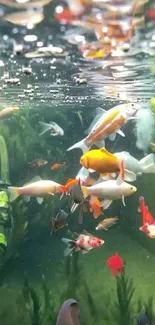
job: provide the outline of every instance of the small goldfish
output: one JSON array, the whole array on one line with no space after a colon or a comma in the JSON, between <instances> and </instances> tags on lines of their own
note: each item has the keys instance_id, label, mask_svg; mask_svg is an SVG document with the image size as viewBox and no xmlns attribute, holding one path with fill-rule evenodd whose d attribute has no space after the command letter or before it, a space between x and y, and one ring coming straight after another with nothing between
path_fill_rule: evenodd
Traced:
<instances>
[{"instance_id":1,"label":"small goldfish","mask_svg":"<svg viewBox=\"0 0 155 325\"><path fill-rule=\"evenodd\" d=\"M142 197L140 197L139 200L140 205L138 210L142 213L143 221L143 225L138 229L141 231L145 233L148 237L153 239L154 237L155 239L155 222L152 216L149 211L147 206L145 204L144 198Z\"/></svg>"},{"instance_id":2,"label":"small goldfish","mask_svg":"<svg viewBox=\"0 0 155 325\"><path fill-rule=\"evenodd\" d=\"M29 201L31 196L35 196L39 204L41 204L43 201L43 197L49 195L53 195L57 193L61 193L61 185L53 181L49 180L43 180L38 176L37 176L31 180L31 182L26 184L22 187L8 187L8 191L10 195L10 200L11 202L21 195L23 195L27 197L27 201Z\"/></svg>"},{"instance_id":3,"label":"small goldfish","mask_svg":"<svg viewBox=\"0 0 155 325\"><path fill-rule=\"evenodd\" d=\"M44 166L49 162L46 160L41 159L37 159L35 160L34 160L30 162L29 161L29 166L32 167L40 167Z\"/></svg>"},{"instance_id":4,"label":"small goldfish","mask_svg":"<svg viewBox=\"0 0 155 325\"><path fill-rule=\"evenodd\" d=\"M119 129L122 127L131 119L135 119L135 115L136 115L141 106L139 104L129 103L128 104L124 104L118 105L107 111L103 109L99 108L95 110L97 110L97 115L92 122L86 133L88 133L88 136L74 145L67 149L67 151L69 151L75 148L81 148L84 154L85 153L91 148L93 144L101 145L102 143L102 147L105 147L105 143L104 139L108 137L109 137L111 141L114 141L116 137L116 133L117 133L122 136L125 136L123 132Z\"/></svg>"},{"instance_id":5,"label":"small goldfish","mask_svg":"<svg viewBox=\"0 0 155 325\"><path fill-rule=\"evenodd\" d=\"M51 170L55 170L63 168L67 166L67 163L65 162L61 163L55 163L52 167L51 165Z\"/></svg>"},{"instance_id":6,"label":"small goldfish","mask_svg":"<svg viewBox=\"0 0 155 325\"><path fill-rule=\"evenodd\" d=\"M123 160L118 158L114 155L109 152L104 148L101 149L91 150L83 155L80 160L80 164L81 164L86 168L88 168L89 172L93 172L96 171L100 173L100 174L102 178L102 174L107 173L111 173L120 172L120 176L117 180L118 184L120 184L124 179L124 164Z\"/></svg>"},{"instance_id":7,"label":"small goldfish","mask_svg":"<svg viewBox=\"0 0 155 325\"><path fill-rule=\"evenodd\" d=\"M104 240L101 239L90 234L85 231L83 231L83 233L78 236L76 240L71 240L66 238L62 238L62 240L67 246L67 247L64 252L64 256L66 256L71 255L73 250L78 251L82 251L82 254L86 254L87 253L94 248L100 247L104 244Z\"/></svg>"},{"instance_id":8,"label":"small goldfish","mask_svg":"<svg viewBox=\"0 0 155 325\"><path fill-rule=\"evenodd\" d=\"M51 136L58 136L58 135L62 136L64 135L64 131L63 130L57 123L53 122L47 123L40 121L39 123L42 129L41 133L38 135L42 135L44 134L48 131L52 132L51 133Z\"/></svg>"},{"instance_id":9,"label":"small goldfish","mask_svg":"<svg viewBox=\"0 0 155 325\"><path fill-rule=\"evenodd\" d=\"M14 114L20 110L20 107L18 106L14 106L5 108L1 111L0 112L0 120L2 120Z\"/></svg>"},{"instance_id":10,"label":"small goldfish","mask_svg":"<svg viewBox=\"0 0 155 325\"><path fill-rule=\"evenodd\" d=\"M75 184L78 184L80 182L78 181L80 180L76 179L69 178L65 185L62 186L61 189L63 193L68 193L70 189L71 186Z\"/></svg>"},{"instance_id":11,"label":"small goldfish","mask_svg":"<svg viewBox=\"0 0 155 325\"><path fill-rule=\"evenodd\" d=\"M105 230L109 230L107 229L109 228L113 225L118 221L118 218L116 217L112 217L110 218L106 218L98 224L96 228L94 229L98 230L102 230L101 229Z\"/></svg>"}]
</instances>

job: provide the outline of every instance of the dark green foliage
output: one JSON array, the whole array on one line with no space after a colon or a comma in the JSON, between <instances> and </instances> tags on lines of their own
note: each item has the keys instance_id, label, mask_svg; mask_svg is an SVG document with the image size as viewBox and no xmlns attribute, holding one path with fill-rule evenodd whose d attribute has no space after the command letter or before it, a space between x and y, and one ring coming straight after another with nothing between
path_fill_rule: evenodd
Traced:
<instances>
[{"instance_id":1,"label":"dark green foliage","mask_svg":"<svg viewBox=\"0 0 155 325\"><path fill-rule=\"evenodd\" d=\"M147 302L144 303L144 307L146 315L153 321L155 320L155 316L153 310L153 296L152 296L148 297L148 298Z\"/></svg>"},{"instance_id":2,"label":"dark green foliage","mask_svg":"<svg viewBox=\"0 0 155 325\"><path fill-rule=\"evenodd\" d=\"M128 325L131 323L132 309L131 302L135 289L133 285L133 282L131 278L128 278L125 273L125 267L123 271L121 274L121 275L116 277L116 291L117 295L116 312L117 317L119 325L124 325L124 324Z\"/></svg>"}]
</instances>

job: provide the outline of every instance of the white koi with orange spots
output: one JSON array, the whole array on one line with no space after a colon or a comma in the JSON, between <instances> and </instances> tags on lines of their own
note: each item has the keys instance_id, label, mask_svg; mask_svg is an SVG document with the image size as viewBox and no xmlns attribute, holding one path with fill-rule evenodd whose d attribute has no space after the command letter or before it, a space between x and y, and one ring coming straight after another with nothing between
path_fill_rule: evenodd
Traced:
<instances>
[{"instance_id":1,"label":"white koi with orange spots","mask_svg":"<svg viewBox=\"0 0 155 325\"><path fill-rule=\"evenodd\" d=\"M104 138L105 140L108 136L112 142L116 137L116 133L120 134L121 136L125 136L123 132L119 128L123 127L129 120L137 118L135 116L140 108L140 104L129 103L125 104L118 105L111 109L107 111L104 110L100 108L97 109L97 115L88 130L88 136L84 139L75 144L66 150L69 151L75 148L81 148L83 152L84 153L88 151L90 151L89 150L93 144L104 147L105 145Z\"/></svg>"}]
</instances>

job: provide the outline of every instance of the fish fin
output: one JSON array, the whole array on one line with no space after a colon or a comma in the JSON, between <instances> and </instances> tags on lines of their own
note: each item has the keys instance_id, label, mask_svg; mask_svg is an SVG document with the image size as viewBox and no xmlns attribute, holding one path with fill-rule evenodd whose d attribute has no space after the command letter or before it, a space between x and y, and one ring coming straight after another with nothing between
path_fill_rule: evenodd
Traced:
<instances>
[{"instance_id":1,"label":"fish fin","mask_svg":"<svg viewBox=\"0 0 155 325\"><path fill-rule=\"evenodd\" d=\"M16 187L8 187L9 197L10 202L14 201L20 194L19 191L20 190Z\"/></svg>"},{"instance_id":2,"label":"fish fin","mask_svg":"<svg viewBox=\"0 0 155 325\"><path fill-rule=\"evenodd\" d=\"M124 173L124 177L125 181L132 182L136 181L136 177L137 178L135 173L131 171L125 169Z\"/></svg>"},{"instance_id":3,"label":"fish fin","mask_svg":"<svg viewBox=\"0 0 155 325\"><path fill-rule=\"evenodd\" d=\"M24 198L25 202L29 203L27 202L29 202L31 197L29 196L24 195Z\"/></svg>"},{"instance_id":4,"label":"fish fin","mask_svg":"<svg viewBox=\"0 0 155 325\"><path fill-rule=\"evenodd\" d=\"M100 148L106 147L105 146L105 141L106 140L102 139L101 140L96 143L95 142L96 146L98 146Z\"/></svg>"},{"instance_id":5,"label":"fish fin","mask_svg":"<svg viewBox=\"0 0 155 325\"><path fill-rule=\"evenodd\" d=\"M48 194L54 196L54 193L50 192L48 192Z\"/></svg>"},{"instance_id":6,"label":"fish fin","mask_svg":"<svg viewBox=\"0 0 155 325\"><path fill-rule=\"evenodd\" d=\"M89 196L88 192L88 188L85 186L81 186L81 189L83 193L85 199L86 198Z\"/></svg>"},{"instance_id":7,"label":"fish fin","mask_svg":"<svg viewBox=\"0 0 155 325\"><path fill-rule=\"evenodd\" d=\"M50 234L51 236L54 230L55 222L55 220L56 219L52 218L52 228Z\"/></svg>"},{"instance_id":8,"label":"fish fin","mask_svg":"<svg viewBox=\"0 0 155 325\"><path fill-rule=\"evenodd\" d=\"M123 194L122 197L122 202L124 206L126 206L125 202L125 198Z\"/></svg>"},{"instance_id":9,"label":"fish fin","mask_svg":"<svg viewBox=\"0 0 155 325\"><path fill-rule=\"evenodd\" d=\"M110 179L110 175L108 173L107 176L104 172L104 174L100 174L100 176L102 179L102 180L106 181Z\"/></svg>"},{"instance_id":10,"label":"fish fin","mask_svg":"<svg viewBox=\"0 0 155 325\"><path fill-rule=\"evenodd\" d=\"M49 130L51 130L51 125L47 123L40 121L39 122L39 123L41 127L42 130L40 134L39 133L40 136L44 134Z\"/></svg>"},{"instance_id":11,"label":"fish fin","mask_svg":"<svg viewBox=\"0 0 155 325\"><path fill-rule=\"evenodd\" d=\"M128 121L133 120L138 120L138 117L136 116L131 116L133 117L129 117L128 120Z\"/></svg>"},{"instance_id":12,"label":"fish fin","mask_svg":"<svg viewBox=\"0 0 155 325\"><path fill-rule=\"evenodd\" d=\"M40 181L43 179L38 175L36 175L36 176L32 178L29 182L24 183L23 187L24 186L25 186L34 182Z\"/></svg>"},{"instance_id":13,"label":"fish fin","mask_svg":"<svg viewBox=\"0 0 155 325\"><path fill-rule=\"evenodd\" d=\"M67 245L66 249L64 251L64 256L66 256L70 255L75 247L75 241L65 238L60 239Z\"/></svg>"},{"instance_id":14,"label":"fish fin","mask_svg":"<svg viewBox=\"0 0 155 325\"><path fill-rule=\"evenodd\" d=\"M116 137L116 133L113 133L109 135L109 139L112 141L114 141Z\"/></svg>"},{"instance_id":15,"label":"fish fin","mask_svg":"<svg viewBox=\"0 0 155 325\"><path fill-rule=\"evenodd\" d=\"M89 253L89 250L82 250L82 254L85 254Z\"/></svg>"},{"instance_id":16,"label":"fish fin","mask_svg":"<svg viewBox=\"0 0 155 325\"><path fill-rule=\"evenodd\" d=\"M90 236L94 236L88 232L84 229L83 228L82 234L85 235Z\"/></svg>"},{"instance_id":17,"label":"fish fin","mask_svg":"<svg viewBox=\"0 0 155 325\"><path fill-rule=\"evenodd\" d=\"M124 161L123 160L119 160L118 163L120 171L120 172L116 181L119 186L124 180Z\"/></svg>"},{"instance_id":18,"label":"fish fin","mask_svg":"<svg viewBox=\"0 0 155 325\"><path fill-rule=\"evenodd\" d=\"M100 202L97 197L92 195L89 201L90 208L90 212L93 212L93 215L96 220L100 215L101 211L101 207Z\"/></svg>"},{"instance_id":19,"label":"fish fin","mask_svg":"<svg viewBox=\"0 0 155 325\"><path fill-rule=\"evenodd\" d=\"M116 131L116 133L117 133L123 137L125 137L125 135L123 131L119 129L119 130Z\"/></svg>"},{"instance_id":20,"label":"fish fin","mask_svg":"<svg viewBox=\"0 0 155 325\"><path fill-rule=\"evenodd\" d=\"M139 162L142 168L144 173L155 173L155 155L152 153L148 155L141 159Z\"/></svg>"},{"instance_id":21,"label":"fish fin","mask_svg":"<svg viewBox=\"0 0 155 325\"><path fill-rule=\"evenodd\" d=\"M103 229L106 231L108 231L108 229L106 228Z\"/></svg>"},{"instance_id":22,"label":"fish fin","mask_svg":"<svg viewBox=\"0 0 155 325\"><path fill-rule=\"evenodd\" d=\"M56 122L52 121L51 120L50 125L56 127L54 126L58 126L58 124Z\"/></svg>"},{"instance_id":23,"label":"fish fin","mask_svg":"<svg viewBox=\"0 0 155 325\"><path fill-rule=\"evenodd\" d=\"M101 201L100 203L101 207L105 210L106 209L108 209L112 202L112 200L104 199L106 200Z\"/></svg>"},{"instance_id":24,"label":"fish fin","mask_svg":"<svg viewBox=\"0 0 155 325\"><path fill-rule=\"evenodd\" d=\"M73 213L79 205L79 204L74 203L71 208L70 210L72 214Z\"/></svg>"},{"instance_id":25,"label":"fish fin","mask_svg":"<svg viewBox=\"0 0 155 325\"><path fill-rule=\"evenodd\" d=\"M67 151L69 151L76 148L80 148L83 152L84 153L88 152L90 148L90 147L86 145L85 140L87 139L84 139L80 141L75 144L67 149Z\"/></svg>"},{"instance_id":26,"label":"fish fin","mask_svg":"<svg viewBox=\"0 0 155 325\"><path fill-rule=\"evenodd\" d=\"M80 247L76 247L75 250L77 252L81 250Z\"/></svg>"},{"instance_id":27,"label":"fish fin","mask_svg":"<svg viewBox=\"0 0 155 325\"><path fill-rule=\"evenodd\" d=\"M38 203L38 204L42 204L43 200L43 198L41 197L36 197L36 199Z\"/></svg>"},{"instance_id":28,"label":"fish fin","mask_svg":"<svg viewBox=\"0 0 155 325\"><path fill-rule=\"evenodd\" d=\"M99 107L97 108L96 109L96 114L88 129L84 131L86 132L83 133L88 134L90 134L94 126L96 125L97 128L97 123L102 115L107 111Z\"/></svg>"},{"instance_id":29,"label":"fish fin","mask_svg":"<svg viewBox=\"0 0 155 325\"><path fill-rule=\"evenodd\" d=\"M96 172L96 171L90 168L88 169L90 173L92 173Z\"/></svg>"}]
</instances>

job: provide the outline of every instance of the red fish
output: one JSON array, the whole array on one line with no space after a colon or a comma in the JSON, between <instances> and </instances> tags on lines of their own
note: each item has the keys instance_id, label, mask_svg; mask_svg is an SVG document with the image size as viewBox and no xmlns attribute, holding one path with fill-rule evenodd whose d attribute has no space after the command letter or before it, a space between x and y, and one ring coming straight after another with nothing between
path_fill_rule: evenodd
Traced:
<instances>
[{"instance_id":1,"label":"red fish","mask_svg":"<svg viewBox=\"0 0 155 325\"><path fill-rule=\"evenodd\" d=\"M111 269L111 273L113 277L117 275L122 273L124 266L123 260L122 260L120 256L116 253L115 255L110 257L107 262L107 266Z\"/></svg>"},{"instance_id":2,"label":"red fish","mask_svg":"<svg viewBox=\"0 0 155 325\"><path fill-rule=\"evenodd\" d=\"M145 202L143 197L140 197L139 200L140 205L139 208L139 212L143 213L142 214L143 219L143 223L139 230L143 232L150 238L155 238L155 222L151 214L148 209L148 206L145 205Z\"/></svg>"},{"instance_id":3,"label":"red fish","mask_svg":"<svg viewBox=\"0 0 155 325\"><path fill-rule=\"evenodd\" d=\"M146 15L150 18L155 21L155 9L150 9L146 11Z\"/></svg>"},{"instance_id":4,"label":"red fish","mask_svg":"<svg viewBox=\"0 0 155 325\"><path fill-rule=\"evenodd\" d=\"M68 8L63 8L62 12L58 13L59 12L56 12L55 17L58 21L64 21L64 22L69 24L70 23L73 21L77 20L76 16L72 14L71 10Z\"/></svg>"}]
</instances>

